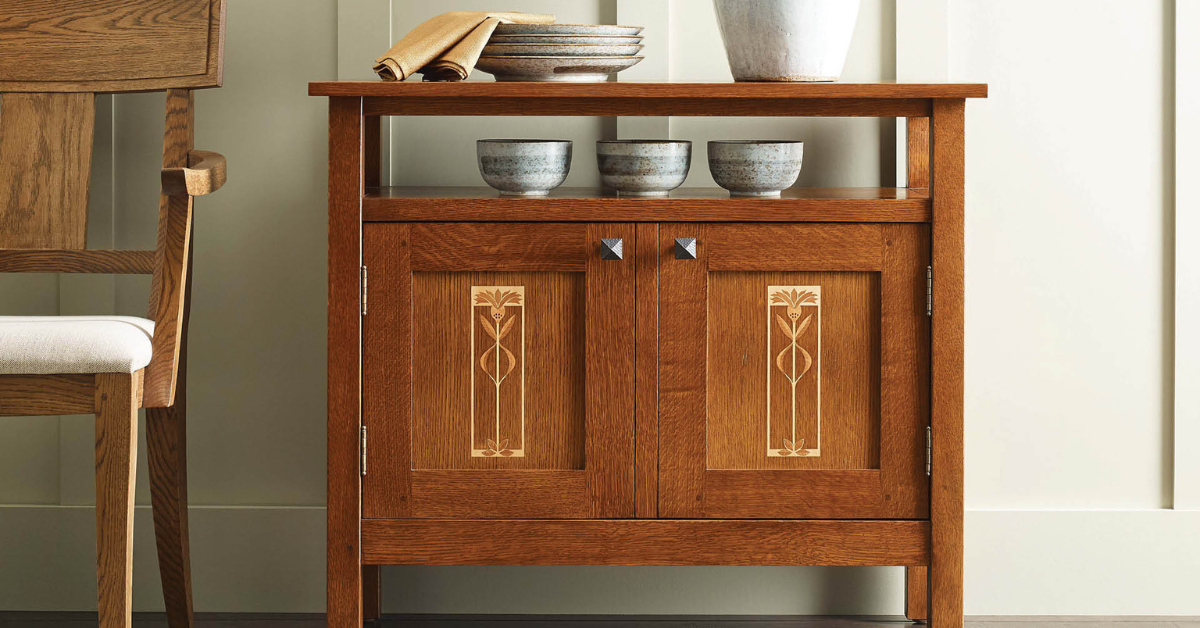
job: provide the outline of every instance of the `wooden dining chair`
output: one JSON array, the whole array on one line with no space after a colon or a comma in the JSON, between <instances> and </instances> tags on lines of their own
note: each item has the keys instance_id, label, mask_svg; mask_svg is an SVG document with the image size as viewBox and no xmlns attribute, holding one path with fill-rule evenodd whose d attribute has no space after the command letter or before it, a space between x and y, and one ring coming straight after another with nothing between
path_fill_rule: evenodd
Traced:
<instances>
[{"instance_id":1,"label":"wooden dining chair","mask_svg":"<svg viewBox=\"0 0 1200 628\"><path fill-rule=\"evenodd\" d=\"M0 416L94 413L99 625L103 628L130 627L133 516L138 408L147 408L147 437L153 516L162 586L170 628L193 626L188 535L185 430L187 330L190 295L193 197L216 191L226 180L225 159L217 153L193 150L193 89L221 85L225 0L0 0L0 217L0 272L151 274L153 278L148 317L0 317ZM166 91L166 115L157 244L154 251L87 250L85 240L96 93Z\"/></svg>"}]
</instances>

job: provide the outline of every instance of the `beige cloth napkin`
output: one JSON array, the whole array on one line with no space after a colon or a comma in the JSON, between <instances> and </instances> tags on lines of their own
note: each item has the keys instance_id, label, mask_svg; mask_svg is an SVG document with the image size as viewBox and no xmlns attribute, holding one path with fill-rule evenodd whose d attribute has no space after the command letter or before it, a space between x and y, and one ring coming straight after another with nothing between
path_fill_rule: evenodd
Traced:
<instances>
[{"instance_id":1,"label":"beige cloth napkin","mask_svg":"<svg viewBox=\"0 0 1200 628\"><path fill-rule=\"evenodd\" d=\"M546 14L496 13L459 11L441 14L421 24L407 34L382 56L377 59L373 70L384 80L404 80L416 72L422 72L426 81L457 81L466 79L498 24L504 23L546 24L555 22L555 16Z\"/></svg>"}]
</instances>

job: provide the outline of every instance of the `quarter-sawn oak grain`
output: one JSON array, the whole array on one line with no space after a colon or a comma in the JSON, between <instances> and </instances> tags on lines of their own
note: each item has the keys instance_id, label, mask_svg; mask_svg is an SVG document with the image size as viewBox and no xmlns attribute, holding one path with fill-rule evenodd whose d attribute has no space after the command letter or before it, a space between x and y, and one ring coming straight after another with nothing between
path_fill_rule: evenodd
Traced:
<instances>
[{"instance_id":1,"label":"quarter-sawn oak grain","mask_svg":"<svg viewBox=\"0 0 1200 628\"><path fill-rule=\"evenodd\" d=\"M467 221L490 222L523 221L559 221L568 222L623 221L656 222L662 221L837 222L929 222L932 204L924 190L897 188L838 188L794 187L784 191L780 198L730 198L727 191L717 188L680 188L664 198L638 198L620 197L592 188L558 188L545 197L533 198L501 197L488 187L386 187L367 189L363 203L364 221Z\"/></svg>"},{"instance_id":2,"label":"quarter-sawn oak grain","mask_svg":"<svg viewBox=\"0 0 1200 628\"><path fill-rule=\"evenodd\" d=\"M497 521L459 520L371 520L363 522L364 561L371 564L470 565L902 565L921 563L929 553L929 525L928 521L682 520L633 520Z\"/></svg>"},{"instance_id":3,"label":"quarter-sawn oak grain","mask_svg":"<svg viewBox=\"0 0 1200 628\"><path fill-rule=\"evenodd\" d=\"M964 499L963 455L964 267L964 168L965 164L964 123L965 102L961 100L939 100L935 104L931 130L933 146L932 189L934 196L933 248L932 252L933 284L931 408L932 444L931 509L933 529L930 569L929 620L931 628L959 628L963 622L963 535Z\"/></svg>"}]
</instances>

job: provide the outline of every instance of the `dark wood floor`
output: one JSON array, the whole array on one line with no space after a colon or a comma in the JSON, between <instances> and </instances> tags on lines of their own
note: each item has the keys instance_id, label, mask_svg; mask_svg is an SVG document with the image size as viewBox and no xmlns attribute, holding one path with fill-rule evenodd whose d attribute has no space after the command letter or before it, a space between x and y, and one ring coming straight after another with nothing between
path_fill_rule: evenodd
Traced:
<instances>
[{"instance_id":1,"label":"dark wood floor","mask_svg":"<svg viewBox=\"0 0 1200 628\"><path fill-rule=\"evenodd\" d=\"M901 617L838 618L818 617L647 617L637 618L582 616L392 616L374 624L374 628L512 628L522 627L545 628L568 625L572 628L901 628L914 625ZM969 618L965 628L1200 628L1200 618L1024 617ZM315 614L197 614L196 628L325 628L324 616ZM95 613L0 612L0 628L93 628L98 624ZM135 614L134 628L168 628L161 614Z\"/></svg>"}]
</instances>

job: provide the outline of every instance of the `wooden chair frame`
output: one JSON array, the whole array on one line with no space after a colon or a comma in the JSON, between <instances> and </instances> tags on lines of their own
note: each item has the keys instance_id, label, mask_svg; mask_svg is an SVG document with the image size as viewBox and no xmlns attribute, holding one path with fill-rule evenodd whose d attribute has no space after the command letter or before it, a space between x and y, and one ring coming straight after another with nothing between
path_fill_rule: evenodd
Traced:
<instances>
[{"instance_id":1,"label":"wooden chair frame","mask_svg":"<svg viewBox=\"0 0 1200 628\"><path fill-rule=\"evenodd\" d=\"M90 137L95 92L166 91L166 111L157 244L154 251L84 250L82 234L87 232L74 224L77 237L39 236L36 227L70 222L69 212L86 210L86 172L82 172L81 194L60 194L68 208L35 203L19 212L0 213L0 272L143 274L153 275L148 317L155 321L150 364L134 373L0 375L0 417L95 413L98 611L101 628L129 627L131 621L133 512L138 408L147 408L147 437L153 516L165 605L170 628L193 627L188 536L186 455L186 386L187 332L191 291L193 199L220 189L226 178L225 158L218 153L194 150L194 88L221 86L226 0L181 0L174 6L125 0L65 0L55 3L23 3L19 0L0 0L6 23L0 27L0 48L20 51L0 63L0 103L13 110L8 121L0 109L0 174L4 174L4 142L26 139L52 117L44 112L59 106L75 113L78 135ZM63 167L90 170L90 138L78 152L88 153ZM142 24L135 34L123 29L125 23ZM0 212L13 202L0 194ZM46 153L45 159L60 159L64 156Z\"/></svg>"}]
</instances>

